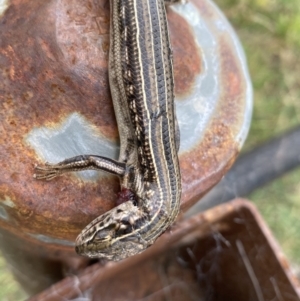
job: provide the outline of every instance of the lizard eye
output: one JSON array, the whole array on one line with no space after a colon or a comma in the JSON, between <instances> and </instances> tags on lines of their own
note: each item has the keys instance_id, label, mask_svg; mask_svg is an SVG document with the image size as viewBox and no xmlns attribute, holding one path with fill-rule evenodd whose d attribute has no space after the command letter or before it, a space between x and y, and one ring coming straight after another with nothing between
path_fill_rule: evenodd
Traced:
<instances>
[{"instance_id":1,"label":"lizard eye","mask_svg":"<svg viewBox=\"0 0 300 301\"><path fill-rule=\"evenodd\" d=\"M95 236L95 239L97 240L106 241L104 240L109 240L110 236L106 231L102 231L98 232Z\"/></svg>"},{"instance_id":2,"label":"lizard eye","mask_svg":"<svg viewBox=\"0 0 300 301\"><path fill-rule=\"evenodd\" d=\"M94 237L94 240L101 242L106 242L111 240L114 235L114 234L116 230L116 226L115 224L111 224L109 225L103 229L99 230Z\"/></svg>"}]
</instances>

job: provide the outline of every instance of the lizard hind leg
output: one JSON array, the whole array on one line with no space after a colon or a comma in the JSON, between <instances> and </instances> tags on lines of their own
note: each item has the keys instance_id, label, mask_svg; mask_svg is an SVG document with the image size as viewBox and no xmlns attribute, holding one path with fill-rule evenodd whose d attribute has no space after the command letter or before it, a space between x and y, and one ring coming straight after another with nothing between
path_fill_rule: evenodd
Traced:
<instances>
[{"instance_id":1,"label":"lizard hind leg","mask_svg":"<svg viewBox=\"0 0 300 301\"><path fill-rule=\"evenodd\" d=\"M80 171L85 170L101 170L110 173L114 174L120 177L123 177L126 171L126 164L109 158L93 155L82 155L69 158L56 164L47 163L43 166L36 165L35 168L36 173L32 176L36 179L42 180L51 180L56 177L68 172Z\"/></svg>"}]
</instances>

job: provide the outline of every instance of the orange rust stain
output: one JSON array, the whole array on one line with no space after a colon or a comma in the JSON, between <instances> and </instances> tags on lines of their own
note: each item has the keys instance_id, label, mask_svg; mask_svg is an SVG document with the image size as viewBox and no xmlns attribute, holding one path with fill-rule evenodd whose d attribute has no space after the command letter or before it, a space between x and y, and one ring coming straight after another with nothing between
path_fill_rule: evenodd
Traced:
<instances>
[{"instance_id":1,"label":"orange rust stain","mask_svg":"<svg viewBox=\"0 0 300 301\"><path fill-rule=\"evenodd\" d=\"M65 176L50 182L39 182L32 178L34 164L36 160L34 152L24 144L24 138L32 128L43 126L47 123L59 123L62 117L76 111L84 116L111 139L117 139L118 133L109 91L107 61L92 58L94 63L92 71L83 65L83 74L79 77L60 53L55 34L55 25L51 3L40 0L33 1L15 0L1 19L0 28L1 35L0 60L0 90L4 92L0 93L0 150L1 192L6 191L13 195L17 210L7 209L9 216L16 222L11 224L0 222L1 226L21 237L20 230L47 235L55 235L60 238L74 240L79 231L94 218L114 207L119 185L117 178L103 178L100 185L81 182L71 176ZM225 43L223 47L224 62L222 64L226 71L222 76L226 86L221 94L222 100L217 112L202 140L195 148L180 158L183 179L183 206L190 206L193 201L218 181L232 163L238 151L237 146L232 137L230 126L239 113L238 101L242 91L239 87L240 77L236 63L231 58ZM185 20L170 11L168 17L170 21L171 36L174 52L176 94L188 93L193 85L195 77L201 72L201 59L192 34ZM69 250L73 248L55 247L48 245L43 250ZM70 51L69 56L78 50L75 44ZM36 244L36 240L23 238L28 241Z\"/></svg>"},{"instance_id":2,"label":"orange rust stain","mask_svg":"<svg viewBox=\"0 0 300 301\"><path fill-rule=\"evenodd\" d=\"M46 244L43 242L28 235L24 235L24 233L18 230L11 228L8 229L0 224L1 225L0 232L1 236L0 241L1 243L5 243L6 246L9 246L10 251L8 254L10 255L21 248L22 252L26 252L40 256L42 255L43 257L47 256L47 259L53 259L57 260L59 259L63 259L67 256L71 256L79 258L79 257L75 252L74 247L70 246L55 244ZM15 261L22 261L23 256L16 256Z\"/></svg>"},{"instance_id":3,"label":"orange rust stain","mask_svg":"<svg viewBox=\"0 0 300 301\"><path fill-rule=\"evenodd\" d=\"M232 94L236 94L239 90L240 92L240 86L238 81L239 79L237 75L233 72L230 72L228 75L230 83L231 83L229 89L230 87L230 89L229 93Z\"/></svg>"},{"instance_id":4,"label":"orange rust stain","mask_svg":"<svg viewBox=\"0 0 300 301\"><path fill-rule=\"evenodd\" d=\"M225 38L220 37L219 44L220 69L221 73L219 74L220 82L220 95L217 108L211 121L201 141L199 141L191 151L183 154L180 158L180 166L181 170L183 187L182 204L182 210L187 209L197 201L222 178L234 162L239 152L239 142L234 140L234 129L242 123L241 117L244 109L243 101L244 97L245 85L241 70L238 62L233 53L233 52Z\"/></svg>"},{"instance_id":5,"label":"orange rust stain","mask_svg":"<svg viewBox=\"0 0 300 301\"><path fill-rule=\"evenodd\" d=\"M73 176L65 176L50 182L37 181L32 178L36 161L35 153L24 143L24 137L35 127L43 126L48 123L59 123L63 117L75 111L81 114L111 139L118 139L118 133L109 91L107 68L107 57L105 62L93 57L94 62L93 69L82 66L83 76L78 76L67 63L57 44L54 12L55 2L33 1L15 1L11 3L10 7L1 18L0 27L1 36L0 61L1 68L0 73L0 112L1 126L0 145L1 191L14 200L15 208L5 208L10 219L11 223L1 220L0 225L11 232L27 232L59 237L65 239L74 240L83 227L89 223L95 217L109 210L115 205L116 195L119 190L118 178L101 178L101 185L82 182ZM108 1L102 1L106 6ZM108 7L105 12L108 16ZM77 51L75 46L72 51Z\"/></svg>"},{"instance_id":6,"label":"orange rust stain","mask_svg":"<svg viewBox=\"0 0 300 301\"><path fill-rule=\"evenodd\" d=\"M25 231L47 234L55 233L59 236L74 239L82 227L96 217L114 206L119 186L118 180L114 178L101 178L101 185L86 183L82 186L80 181L68 175L50 182L40 182L33 179L35 155L24 142L24 138L32 128L61 122L62 118L75 111L81 114L102 131L108 138L117 139L118 133L109 91L107 57L101 61L98 57L93 58L93 69L81 65L83 76L78 76L71 68L68 58L62 55L56 37L55 11L52 5L43 1L19 1L15 0L2 18L0 25L1 35L0 62L3 67L0 73L0 107L1 126L0 147L0 168L5 171L0 178L7 191L14 193L16 210L8 209L10 217ZM194 78L201 70L201 62L191 33L185 20L170 11L169 16L172 24L171 33L174 45L176 93L185 93L192 87ZM107 0L99 3L106 15L97 20L100 26L95 29L98 33L107 30L108 11ZM68 56L80 56L80 52L86 49L71 45ZM184 38L180 40L175 37L181 33ZM108 39L103 47L108 49ZM64 217L71 216L71 220ZM94 29L89 26L89 31Z\"/></svg>"},{"instance_id":7,"label":"orange rust stain","mask_svg":"<svg viewBox=\"0 0 300 301\"><path fill-rule=\"evenodd\" d=\"M168 9L168 21L170 33L170 38L173 51L174 78L175 82L175 95L179 95L177 96L188 94L194 86L195 81L196 77L201 73L202 62L200 52L195 42L195 39L191 30L190 26L184 18L180 16L170 9Z\"/></svg>"}]
</instances>

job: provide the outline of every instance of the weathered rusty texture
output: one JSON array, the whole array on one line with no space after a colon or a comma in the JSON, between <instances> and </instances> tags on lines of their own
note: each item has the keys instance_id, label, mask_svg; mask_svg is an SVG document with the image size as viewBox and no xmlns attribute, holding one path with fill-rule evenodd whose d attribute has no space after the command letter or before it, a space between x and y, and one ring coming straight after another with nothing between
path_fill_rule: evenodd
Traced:
<instances>
[{"instance_id":1,"label":"weathered rusty texture","mask_svg":"<svg viewBox=\"0 0 300 301\"><path fill-rule=\"evenodd\" d=\"M267 226L255 207L248 200L238 199L209 210L180 223L173 231L160 238L159 242L141 254L118 263L109 263L102 267L100 263L95 264L76 277L68 277L40 294L27 301L55 301L68 300L80 296L84 296L90 300L116 300L120 301L139 300L230 300L234 301L245 300L300 300L299 291L299 282L292 273L286 260Z\"/></svg>"},{"instance_id":2,"label":"weathered rusty texture","mask_svg":"<svg viewBox=\"0 0 300 301\"><path fill-rule=\"evenodd\" d=\"M34 164L41 163L35 152L26 141L26 136L34 129L42 127L57 128L64 118L74 112L84 117L107 138L117 141L117 129L108 87L107 70L108 22L109 7L107 1L99 1L99 7L87 7L76 1L65 3L34 1L11 1L9 7L0 20L1 34L0 60L1 68L0 83L1 97L1 124L0 151L2 176L1 174L0 197L5 217L1 221L1 227L10 231L15 235L26 236L29 241L34 234L36 243L46 246L45 238L37 239L37 235L47 236L49 241L57 239L56 245L60 248L65 245L65 241L73 242L82 227L90 221L90 216L96 217L99 212L105 212L113 206L118 190L118 180L112 177L103 177L100 184L93 182L83 183L76 178L71 180L66 176L48 183L35 181L32 176ZM97 21L103 29L101 35ZM74 254L73 248L69 245L70 252Z\"/></svg>"},{"instance_id":3,"label":"weathered rusty texture","mask_svg":"<svg viewBox=\"0 0 300 301\"><path fill-rule=\"evenodd\" d=\"M175 84L175 94L176 96L188 94L192 90L195 83L195 77L201 73L202 66L200 50L197 46L193 37L193 33L187 20L179 16L175 11L168 7L167 10L168 21L173 53L174 76ZM177 38L180 36L180 39Z\"/></svg>"},{"instance_id":4,"label":"weathered rusty texture","mask_svg":"<svg viewBox=\"0 0 300 301\"><path fill-rule=\"evenodd\" d=\"M212 66L216 68L217 72L213 74L217 79L216 87L219 91L216 96L208 99L208 119L202 131L200 139L194 141L195 145L190 149L181 153L180 164L183 181L182 210L188 208L197 201L214 185L218 182L231 166L239 152L247 133L251 115L252 95L252 91L247 72L246 63L244 59L242 50L239 47L239 43L227 22L221 17L219 12L214 5L208 1L194 1L195 6L198 8L201 18L199 22L204 25L212 36L216 45L215 54L213 57L217 63ZM214 51L213 47L209 48L209 43L204 42L202 47L203 59L205 62L205 46L210 51ZM204 98L200 90L199 101ZM192 23L196 23L195 18Z\"/></svg>"},{"instance_id":5,"label":"weathered rusty texture","mask_svg":"<svg viewBox=\"0 0 300 301\"><path fill-rule=\"evenodd\" d=\"M74 265L69 263L72 256L77 263L78 258L73 247L76 236L91 220L115 206L119 187L118 179L112 176L94 172L81 174L65 175L50 182L33 180L34 167L35 163L58 162L65 158L84 153L118 157L118 132L109 90L107 63L109 43L109 1L83 2L78 0L46 1L11 0L0 19L0 170L0 226L4 244L10 239L12 249L25 251L28 256L40 256L54 260L59 260L73 269ZM251 86L243 54L236 36L222 15L209 0L195 0L168 9L168 18L173 49L177 112L181 135L180 160L183 189L182 205L183 211L191 206L225 174L237 155L247 134L251 115ZM23 258L19 257L10 264L20 265Z\"/></svg>"}]
</instances>

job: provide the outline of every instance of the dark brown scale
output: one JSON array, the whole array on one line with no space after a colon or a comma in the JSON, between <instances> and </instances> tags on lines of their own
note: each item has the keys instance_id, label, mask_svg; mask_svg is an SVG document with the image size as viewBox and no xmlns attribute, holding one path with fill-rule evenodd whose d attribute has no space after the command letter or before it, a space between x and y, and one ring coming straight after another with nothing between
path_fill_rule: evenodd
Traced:
<instances>
[{"instance_id":1,"label":"dark brown scale","mask_svg":"<svg viewBox=\"0 0 300 301\"><path fill-rule=\"evenodd\" d=\"M141 91L136 88L140 86L141 80L140 76L138 73L139 67L136 36L136 23L132 22L134 9L129 5L124 8L125 17L121 21L120 25L123 39L122 43L123 47L122 63L123 77L126 90L127 100L129 105L131 120L135 131L137 142L139 160L142 173L145 180L154 180L156 176L152 167L153 166L152 157L149 149L145 149L145 145L149 145L149 136L146 132L146 120L148 119L143 116L145 114L143 105L138 103L136 99L142 99ZM128 76L129 72L130 69L130 76ZM125 29L127 30L125 35Z\"/></svg>"}]
</instances>

